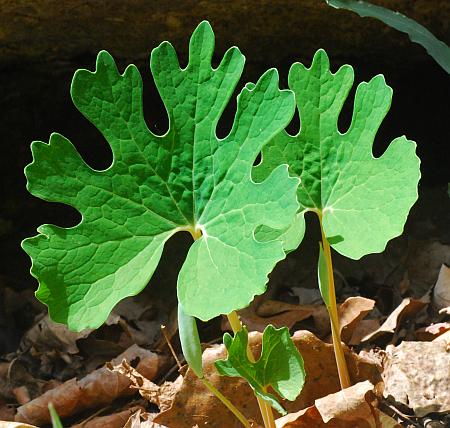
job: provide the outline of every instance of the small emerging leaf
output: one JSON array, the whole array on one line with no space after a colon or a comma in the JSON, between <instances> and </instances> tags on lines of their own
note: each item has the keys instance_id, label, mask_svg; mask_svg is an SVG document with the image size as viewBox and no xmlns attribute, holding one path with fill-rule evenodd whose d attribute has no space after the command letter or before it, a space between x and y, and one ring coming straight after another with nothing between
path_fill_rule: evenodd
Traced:
<instances>
[{"instance_id":1,"label":"small emerging leaf","mask_svg":"<svg viewBox=\"0 0 450 428\"><path fill-rule=\"evenodd\" d=\"M183 354L189 366L199 378L203 378L202 357L202 352L200 340L195 318L185 313L180 302L178 305L178 323L179 335Z\"/></svg>"},{"instance_id":2,"label":"small emerging leaf","mask_svg":"<svg viewBox=\"0 0 450 428\"><path fill-rule=\"evenodd\" d=\"M420 176L420 161L415 152L416 144L403 136L393 140L385 152L378 159L373 156L372 147L377 131L391 104L392 90L381 75L358 85L355 96L353 117L349 128L342 134L338 128L338 118L353 83L354 72L351 66L345 64L334 75L330 70L329 60L324 50L320 50L315 54L311 67L307 68L301 63L292 64L289 74L289 87L295 92L301 127L298 135L290 135L284 130L262 149L262 161L254 170L255 179L262 180L279 164L288 163L291 175L302 178L298 191L298 198L301 206L294 224L284 235L294 234L285 245L286 251L296 248L302 241L305 229L304 213L311 211L321 215L325 234L333 248L344 256L356 259L370 253L383 251L388 241L401 234L410 209L418 197L417 187Z\"/></svg>"},{"instance_id":3,"label":"small emerging leaf","mask_svg":"<svg viewBox=\"0 0 450 428\"><path fill-rule=\"evenodd\" d=\"M249 360L247 355L248 333L245 327L235 334L234 339L230 334L226 333L223 340L228 352L228 359L216 361L215 365L221 375L245 378L257 395L270 403L281 415L286 413L273 394L267 393L267 387L271 387L282 397L291 401L295 400L303 388L306 376L302 357L291 339L288 328L285 327L278 329L269 324L264 331L262 341L262 350L260 359L254 363Z\"/></svg>"}]
</instances>

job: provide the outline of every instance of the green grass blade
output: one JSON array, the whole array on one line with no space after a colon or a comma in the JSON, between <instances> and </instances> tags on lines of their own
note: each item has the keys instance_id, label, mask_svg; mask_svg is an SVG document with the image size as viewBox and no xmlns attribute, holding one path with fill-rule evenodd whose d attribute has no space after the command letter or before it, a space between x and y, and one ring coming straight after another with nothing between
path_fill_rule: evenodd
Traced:
<instances>
[{"instance_id":1,"label":"green grass blade","mask_svg":"<svg viewBox=\"0 0 450 428\"><path fill-rule=\"evenodd\" d=\"M49 403L48 407L50 414L53 428L64 428L57 412L52 403Z\"/></svg>"}]
</instances>

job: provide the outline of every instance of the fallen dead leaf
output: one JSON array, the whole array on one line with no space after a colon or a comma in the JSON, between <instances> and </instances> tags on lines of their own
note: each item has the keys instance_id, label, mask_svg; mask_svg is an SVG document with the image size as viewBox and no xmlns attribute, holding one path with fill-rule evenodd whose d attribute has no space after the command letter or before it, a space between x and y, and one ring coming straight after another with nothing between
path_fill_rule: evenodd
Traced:
<instances>
[{"instance_id":1,"label":"fallen dead leaf","mask_svg":"<svg viewBox=\"0 0 450 428\"><path fill-rule=\"evenodd\" d=\"M123 427L124 428L167 428L154 422L153 421L156 416L156 414L151 413L147 413L143 411L138 411L131 416Z\"/></svg>"},{"instance_id":2,"label":"fallen dead leaf","mask_svg":"<svg viewBox=\"0 0 450 428\"><path fill-rule=\"evenodd\" d=\"M286 326L290 329L297 323L312 317L314 321L314 330L320 337L324 337L330 333L330 323L328 313L324 304L299 305L273 300L266 300L261 302L255 301L248 307L238 312L242 322L251 331L256 331L263 332L266 326L271 324L278 328ZM375 301L361 297L351 297L338 306L340 318L342 339L345 343L349 343L354 332L361 321L374 306ZM230 326L226 317L224 317L222 323L222 330L230 330Z\"/></svg>"},{"instance_id":3,"label":"fallen dead leaf","mask_svg":"<svg viewBox=\"0 0 450 428\"><path fill-rule=\"evenodd\" d=\"M374 308L375 302L374 300L358 296L359 297L351 297L347 299L338 307L338 311L341 331L341 340L345 343L350 343L356 328L363 318Z\"/></svg>"},{"instance_id":4,"label":"fallen dead leaf","mask_svg":"<svg viewBox=\"0 0 450 428\"><path fill-rule=\"evenodd\" d=\"M204 386L189 369L188 370L170 408L156 417L155 422L169 427L190 428L196 425L203 426L207 425L219 428L240 428L240 423ZM291 402L284 400L281 404L289 411L294 411L313 405L316 399L340 390L340 386L335 361L333 346L323 342L313 334L307 331L297 331L292 338L303 357L307 375L304 387L299 397L295 401ZM214 360L226 358L226 350L224 345L216 345L205 350L203 354L203 370L209 381L226 396L239 408L246 417L261 424L259 409L251 389L243 379L221 377L215 369ZM371 361L357 355L345 347L345 353L349 371L352 375L352 382L357 382L369 379L374 384L378 383L381 379L379 367ZM249 334L249 342L255 356L259 355L262 335L256 332Z\"/></svg>"},{"instance_id":5,"label":"fallen dead leaf","mask_svg":"<svg viewBox=\"0 0 450 428\"><path fill-rule=\"evenodd\" d=\"M450 268L444 264L442 264L439 273L433 292L433 296L432 301L434 307L439 311L448 307L450 307Z\"/></svg>"},{"instance_id":6,"label":"fallen dead leaf","mask_svg":"<svg viewBox=\"0 0 450 428\"><path fill-rule=\"evenodd\" d=\"M368 320L362 319L357 325L354 330L351 338L348 344L354 346L360 345L364 338L370 336L380 328L380 320L376 319L366 319Z\"/></svg>"},{"instance_id":7,"label":"fallen dead leaf","mask_svg":"<svg viewBox=\"0 0 450 428\"><path fill-rule=\"evenodd\" d=\"M141 396L145 399L159 407L160 411L164 411L171 407L176 392L180 389L182 382L182 376L178 377L175 382L165 382L160 386L152 382L144 376L136 369L131 366L125 359L119 364L114 366L108 363L107 367L114 372L120 373L121 374L129 379L131 383L131 387L138 390Z\"/></svg>"},{"instance_id":8,"label":"fallen dead leaf","mask_svg":"<svg viewBox=\"0 0 450 428\"><path fill-rule=\"evenodd\" d=\"M449 392L450 378L450 353L447 349L447 343L443 340L438 340L431 342L402 342L398 347L390 346L386 352L386 359L382 376L385 384L384 396L411 408L419 418L433 412L443 412L450 411L450 396Z\"/></svg>"},{"instance_id":9,"label":"fallen dead leaf","mask_svg":"<svg viewBox=\"0 0 450 428\"><path fill-rule=\"evenodd\" d=\"M291 329L295 324L308 318L313 317L316 325L322 326L324 323L326 327L321 330L325 330L325 334L329 332L329 324L327 312L324 305L298 305L272 300L267 300L260 303L256 300L248 307L239 311L238 312L242 323L251 331L263 332L266 326L271 324L278 328L285 326ZM222 323L222 330L226 331L231 329L226 317L224 317Z\"/></svg>"},{"instance_id":10,"label":"fallen dead leaf","mask_svg":"<svg viewBox=\"0 0 450 428\"><path fill-rule=\"evenodd\" d=\"M39 353L52 352L57 351L69 354L75 354L79 352L76 342L78 340L87 337L93 330L84 330L81 332L75 332L70 330L63 324L53 322L47 314L29 330L25 334L22 339L20 346L21 351L32 347Z\"/></svg>"},{"instance_id":11,"label":"fallen dead leaf","mask_svg":"<svg viewBox=\"0 0 450 428\"><path fill-rule=\"evenodd\" d=\"M369 381L365 381L343 390L316 400L314 405L295 413L289 414L276 420L276 428L346 428L350 427L361 428L392 428L400 426L393 419L373 407L372 403L374 386Z\"/></svg>"},{"instance_id":12,"label":"fallen dead leaf","mask_svg":"<svg viewBox=\"0 0 450 428\"><path fill-rule=\"evenodd\" d=\"M431 341L450 330L450 322L441 322L443 323L438 323L427 326L416 330L416 336L418 340L423 341Z\"/></svg>"},{"instance_id":13,"label":"fallen dead leaf","mask_svg":"<svg viewBox=\"0 0 450 428\"><path fill-rule=\"evenodd\" d=\"M450 331L448 331L435 338L433 341L434 342L440 341L446 343L447 349L449 352L450 350Z\"/></svg>"},{"instance_id":14,"label":"fallen dead leaf","mask_svg":"<svg viewBox=\"0 0 450 428\"><path fill-rule=\"evenodd\" d=\"M16 422L14 422L0 421L0 428L39 428L37 426L22 423Z\"/></svg>"},{"instance_id":15,"label":"fallen dead leaf","mask_svg":"<svg viewBox=\"0 0 450 428\"><path fill-rule=\"evenodd\" d=\"M132 393L129 379L118 373L113 373L105 367L101 367L80 380L71 379L18 408L15 418L16 422L23 422L38 425L49 423L50 419L47 407L51 401L62 419L84 410L102 406L110 403L120 396ZM134 345L114 360L112 364L117 364L124 359L131 361L140 360L137 370L148 379L153 379L160 369L166 362L166 358Z\"/></svg>"},{"instance_id":16,"label":"fallen dead leaf","mask_svg":"<svg viewBox=\"0 0 450 428\"><path fill-rule=\"evenodd\" d=\"M394 334L396 330L403 321L414 316L425 307L426 307L428 303L425 299L421 299L405 298L401 303L389 316L386 320L377 330L362 338L362 342L372 341L381 336L385 334Z\"/></svg>"},{"instance_id":17,"label":"fallen dead leaf","mask_svg":"<svg viewBox=\"0 0 450 428\"><path fill-rule=\"evenodd\" d=\"M70 428L123 428L124 426L132 415L138 412L144 411L144 408L139 406L134 406L130 408L110 415L104 416L98 416L91 419L83 422L79 424L74 425Z\"/></svg>"}]
</instances>

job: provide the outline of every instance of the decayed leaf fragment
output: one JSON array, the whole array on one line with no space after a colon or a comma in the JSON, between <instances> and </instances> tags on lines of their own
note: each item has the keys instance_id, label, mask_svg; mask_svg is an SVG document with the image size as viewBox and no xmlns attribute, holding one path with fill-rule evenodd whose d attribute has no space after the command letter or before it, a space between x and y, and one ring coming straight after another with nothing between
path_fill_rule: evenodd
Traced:
<instances>
[{"instance_id":1,"label":"decayed leaf fragment","mask_svg":"<svg viewBox=\"0 0 450 428\"><path fill-rule=\"evenodd\" d=\"M180 389L182 382L182 376L178 377L175 382L166 382L161 385L157 385L149 380L136 369L131 366L125 359L120 364L116 365L109 364L108 368L114 372L120 373L129 379L133 388L137 389L142 397L152 403L157 405L160 411L164 411L171 407L176 392Z\"/></svg>"},{"instance_id":2,"label":"decayed leaf fragment","mask_svg":"<svg viewBox=\"0 0 450 428\"><path fill-rule=\"evenodd\" d=\"M33 162L25 168L29 191L36 196L49 201L67 204L81 212L82 221L69 229L46 224L38 228L39 235L25 240L22 245L33 261L31 272L39 281L38 298L48 305L51 319L68 325L72 329L96 328L103 323L114 306L123 298L137 294L146 286L158 264L166 241L177 232L188 231L198 238L191 246L178 278L178 296L187 314L206 320L248 305L254 296L264 292L269 274L277 262L285 258L282 241L258 242L254 237L254 230L261 225L279 229L288 227L298 208L296 193L299 179L289 176L286 165L281 165L263 182L255 183L251 176L253 165L263 146L289 123L296 107L292 91L279 89L277 70L269 70L251 87L244 87L237 99L237 110L230 134L222 140L216 136L216 126L240 78L245 58L236 47L228 50L217 68L211 67L215 38L209 23L201 22L190 39L188 66L182 69L172 44L165 42L152 51L150 65L155 83L169 116L170 129L162 137L152 133L144 120L142 100L142 81L138 69L132 64L120 75L112 57L104 50L97 56L96 71L77 70L70 90L75 105L100 131L111 146L114 161L107 170L97 171L87 165L70 141L58 134L51 135L49 144L37 141L32 144Z\"/></svg>"},{"instance_id":3,"label":"decayed leaf fragment","mask_svg":"<svg viewBox=\"0 0 450 428\"><path fill-rule=\"evenodd\" d=\"M338 392L316 400L314 406L309 407L298 412L290 414L276 420L276 428L347 428L351 427L364 428L394 428L401 427L393 419L373 407L371 400L371 392L375 387L368 381L364 381Z\"/></svg>"},{"instance_id":4,"label":"decayed leaf fragment","mask_svg":"<svg viewBox=\"0 0 450 428\"><path fill-rule=\"evenodd\" d=\"M445 308L450 308L450 268L443 263L439 272L438 278L433 291L433 296L432 301L435 308L440 311L445 312L448 310Z\"/></svg>"},{"instance_id":5,"label":"decayed leaf fragment","mask_svg":"<svg viewBox=\"0 0 450 428\"><path fill-rule=\"evenodd\" d=\"M341 331L341 340L345 343L349 344L356 329L362 319L374 308L375 302L376 301L359 296L347 298L343 303L338 306L338 312Z\"/></svg>"},{"instance_id":6,"label":"decayed leaf fragment","mask_svg":"<svg viewBox=\"0 0 450 428\"><path fill-rule=\"evenodd\" d=\"M206 424L220 428L238 428L240 423L204 386L189 369L183 380L183 384L178 392L170 409L160 414L155 418L155 422L169 427L174 426L178 428L191 428L196 425L202 426ZM340 385L336 367L333 346L323 342L311 333L307 331L298 331L291 338L302 356L306 374L305 384L298 398L294 401L282 401L282 405L289 412L295 412L301 409L314 405L315 400L340 390ZM227 354L224 345L216 345L205 350L203 354L203 371L211 383L225 395L230 398L234 405L249 419L261 424L259 408L251 390L246 381L240 378L226 378L219 375L215 369L214 364L216 360L225 358ZM354 383L369 379L374 385L381 381L380 369L374 362L355 354L345 347L345 353L350 372ZM256 358L260 354L262 334L253 332L249 334L249 341L251 349Z\"/></svg>"},{"instance_id":7,"label":"decayed leaf fragment","mask_svg":"<svg viewBox=\"0 0 450 428\"><path fill-rule=\"evenodd\" d=\"M331 331L328 313L326 307L322 304L312 304L304 305L292 304L280 301L272 300L266 300L260 303L255 301L248 307L238 312L242 323L251 331L256 331L263 332L267 325L272 324L276 327L281 327L285 326L291 329L295 324L308 318L312 317L314 321L314 332L324 338ZM359 296L346 299L342 304L338 305L338 311L340 318L340 323L342 338L343 342L349 344L355 331L363 319L374 307L374 300L365 298ZM224 317L222 321L222 330L231 330L228 320Z\"/></svg>"},{"instance_id":8,"label":"decayed leaf fragment","mask_svg":"<svg viewBox=\"0 0 450 428\"><path fill-rule=\"evenodd\" d=\"M381 326L375 331L374 331L362 338L362 341L371 341L385 334L390 334L394 333L402 321L405 319L414 317L416 314L428 305L427 299L421 299L405 298L396 309L392 312Z\"/></svg>"},{"instance_id":9,"label":"decayed leaf fragment","mask_svg":"<svg viewBox=\"0 0 450 428\"><path fill-rule=\"evenodd\" d=\"M351 66L345 64L335 73L331 73L328 55L321 48L314 56L311 67L307 69L302 63L294 63L291 67L288 78L289 87L295 92L301 126L300 131L295 135L290 135L284 130L263 147L261 163L255 168L254 175L256 179L262 179L280 163L287 163L291 174L302 179L297 193L300 205L296 221L283 235L286 251L294 249L302 242L305 229L304 215L308 211L316 212L321 218L325 235L334 249L341 254L357 260L366 254L383 251L388 241L401 234L410 209L418 197L417 185L420 177L419 160L415 153L416 144L403 136L393 140L382 156L375 158L372 152L372 146L377 132L391 104L392 91L380 74L367 82L360 83L356 90L352 120L349 128L342 134L338 128L338 119L344 103L353 84L354 73Z\"/></svg>"},{"instance_id":10,"label":"decayed leaf fragment","mask_svg":"<svg viewBox=\"0 0 450 428\"><path fill-rule=\"evenodd\" d=\"M449 392L450 378L450 353L447 348L447 343L443 340L436 340L432 342L403 342L397 347L388 347L382 376L385 384L384 396L411 408L419 418L433 412L443 412L450 411L450 396Z\"/></svg>"},{"instance_id":11,"label":"decayed leaf fragment","mask_svg":"<svg viewBox=\"0 0 450 428\"><path fill-rule=\"evenodd\" d=\"M84 410L109 404L120 396L134 393L130 388L131 383L128 378L118 373L114 373L105 367L101 367L80 380L71 379L47 392L17 409L15 421L39 425L50 423L50 417L47 404L52 403L61 418L66 418ZM140 359L136 369L148 379L153 379L161 368L166 362L166 358L134 345L115 359L113 363L117 364L124 359L131 362Z\"/></svg>"}]
</instances>

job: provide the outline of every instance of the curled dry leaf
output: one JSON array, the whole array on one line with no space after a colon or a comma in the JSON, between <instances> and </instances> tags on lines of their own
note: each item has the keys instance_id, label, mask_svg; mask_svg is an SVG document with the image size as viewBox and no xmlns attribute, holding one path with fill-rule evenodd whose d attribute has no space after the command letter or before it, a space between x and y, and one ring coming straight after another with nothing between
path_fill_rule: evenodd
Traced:
<instances>
[{"instance_id":1,"label":"curled dry leaf","mask_svg":"<svg viewBox=\"0 0 450 428\"><path fill-rule=\"evenodd\" d=\"M388 334L393 334L402 322L406 319L414 317L417 313L427 306L428 302L426 298L421 299L405 298L400 304L389 316L383 324L375 331L362 338L362 341L372 341L383 335Z\"/></svg>"},{"instance_id":2,"label":"curled dry leaf","mask_svg":"<svg viewBox=\"0 0 450 428\"><path fill-rule=\"evenodd\" d=\"M433 306L439 311L446 312L447 308L450 308L450 268L444 264L442 264L439 273L433 292L433 299L432 297Z\"/></svg>"},{"instance_id":3,"label":"curled dry leaf","mask_svg":"<svg viewBox=\"0 0 450 428\"><path fill-rule=\"evenodd\" d=\"M430 325L416 330L416 336L418 340L423 341L431 341L435 339L446 332L450 330L450 322L443 322L441 323L432 324Z\"/></svg>"},{"instance_id":4,"label":"curled dry leaf","mask_svg":"<svg viewBox=\"0 0 450 428\"><path fill-rule=\"evenodd\" d=\"M268 300L261 302L255 301L248 307L238 312L242 322L247 327L249 331L256 331L263 332L266 326L271 324L278 328L285 326L291 329L295 324L311 317L314 319L314 330L319 336L324 337L330 333L330 324L328 314L325 305L310 304L306 305L289 304L285 302L273 300ZM361 321L373 308L375 303L373 300L360 297L350 297L338 307L341 322L342 340L346 343L350 343L353 333ZM222 330L230 330L230 326L227 319L224 316L222 324Z\"/></svg>"},{"instance_id":5,"label":"curled dry leaf","mask_svg":"<svg viewBox=\"0 0 450 428\"><path fill-rule=\"evenodd\" d=\"M432 342L403 342L397 347L388 347L382 376L385 384L384 396L411 408L419 418L433 412L443 412L450 411L450 396L449 392L450 378L450 353L447 348L446 340L437 340Z\"/></svg>"},{"instance_id":6,"label":"curled dry leaf","mask_svg":"<svg viewBox=\"0 0 450 428\"><path fill-rule=\"evenodd\" d=\"M325 334L329 332L327 311L324 305L297 305L279 301L271 300L267 300L260 303L256 300L249 306L239 311L239 315L242 322L250 331L254 331L263 332L267 325L271 324L277 328L286 326L290 329L298 322L302 321L308 318L313 317L315 324L321 327L321 331L325 330ZM226 317L223 317L222 330L231 330L230 326Z\"/></svg>"},{"instance_id":7,"label":"curled dry leaf","mask_svg":"<svg viewBox=\"0 0 450 428\"><path fill-rule=\"evenodd\" d=\"M393 419L373 407L372 402L374 386L369 381L365 381L338 392L316 400L314 405L295 413L289 414L276 420L276 428L343 428L353 427L362 428L392 428L400 426Z\"/></svg>"},{"instance_id":8,"label":"curled dry leaf","mask_svg":"<svg viewBox=\"0 0 450 428\"><path fill-rule=\"evenodd\" d=\"M152 382L144 376L136 369L131 366L125 359L120 364L113 366L112 364L108 364L108 368L114 372L119 373L128 378L131 383L131 387L137 389L143 398L158 406L160 411L164 411L171 407L174 396L181 386L182 382L182 378L180 375L175 382L165 382L160 386Z\"/></svg>"},{"instance_id":9,"label":"curled dry leaf","mask_svg":"<svg viewBox=\"0 0 450 428\"><path fill-rule=\"evenodd\" d=\"M156 415L156 414L144 412L145 411L138 411L131 416L123 427L124 428L167 428L154 422L153 421Z\"/></svg>"},{"instance_id":10,"label":"curled dry leaf","mask_svg":"<svg viewBox=\"0 0 450 428\"><path fill-rule=\"evenodd\" d=\"M204 386L189 369L183 380L183 384L177 393L170 409L159 414L154 421L168 427L189 428L196 425L203 426L207 425L219 428L238 428L240 423ZM304 387L299 397L294 402L282 401L282 405L290 412L313 405L316 399L341 390L335 362L334 352L332 345L323 342L313 334L307 331L298 331L291 337L302 355L307 375ZM249 419L261 424L259 409L248 384L240 378L225 378L220 376L215 369L213 361L226 358L226 351L224 345L217 345L205 350L203 354L203 370L209 381L226 396L230 398L233 403ZM368 379L375 384L379 382L381 378L378 366L368 359L360 357L345 347L345 352L348 366L354 383ZM249 343L255 356L260 355L261 334L254 332L249 334Z\"/></svg>"},{"instance_id":11,"label":"curled dry leaf","mask_svg":"<svg viewBox=\"0 0 450 428\"><path fill-rule=\"evenodd\" d=\"M74 425L70 428L123 428L131 416L136 413L144 410L144 408L140 406L134 406L127 409L110 415L104 416L98 416L83 422L79 424Z\"/></svg>"},{"instance_id":12,"label":"curled dry leaf","mask_svg":"<svg viewBox=\"0 0 450 428\"><path fill-rule=\"evenodd\" d=\"M47 407L51 401L54 405L56 410L62 419L87 409L99 407L110 403L120 396L129 394L134 392L130 388L131 383L129 379L119 373L113 373L105 367L101 367L80 380L72 379L48 391L39 397L18 408L15 418L16 422L24 422L37 425L41 425L51 422ZM114 360L113 363L117 364L124 359L128 361L140 360L136 369L148 379L153 379L166 361L164 357L134 345Z\"/></svg>"},{"instance_id":13,"label":"curled dry leaf","mask_svg":"<svg viewBox=\"0 0 450 428\"><path fill-rule=\"evenodd\" d=\"M374 300L358 296L348 298L338 307L338 311L341 330L341 340L345 343L350 343L355 330L363 318L374 308L375 302Z\"/></svg>"},{"instance_id":14,"label":"curled dry leaf","mask_svg":"<svg viewBox=\"0 0 450 428\"><path fill-rule=\"evenodd\" d=\"M75 342L80 339L85 338L93 331L89 329L78 332L71 331L66 325L54 322L47 315L36 323L24 336L20 345L21 350L32 348L32 347L39 353L53 352L56 350L62 353L73 354L77 354L79 350Z\"/></svg>"}]
</instances>

